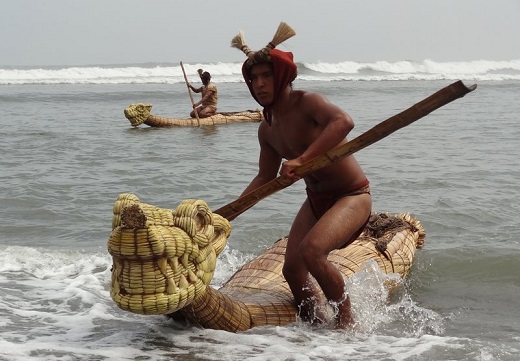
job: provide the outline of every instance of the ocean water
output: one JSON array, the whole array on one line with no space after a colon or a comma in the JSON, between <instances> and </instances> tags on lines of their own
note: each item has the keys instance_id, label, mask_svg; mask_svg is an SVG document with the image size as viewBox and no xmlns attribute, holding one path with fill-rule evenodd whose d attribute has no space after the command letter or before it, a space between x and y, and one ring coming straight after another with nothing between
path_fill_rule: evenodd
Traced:
<instances>
[{"instance_id":1,"label":"ocean water","mask_svg":"<svg viewBox=\"0 0 520 361\"><path fill-rule=\"evenodd\" d=\"M236 334L178 324L161 316L140 316L120 310L109 296L111 258L106 246L111 227L112 207L119 193L135 193L143 202L174 209L184 198L204 199L213 210L234 200L255 174L258 155L257 124L250 123L194 128L132 128L122 112L131 103L153 103L152 114L175 117L185 116L191 107L179 64L150 64L0 68L0 291L0 360L31 360L517 360L520 356L520 205L520 60L437 63L427 60L422 62L309 64L301 63L294 87L321 92L352 115L356 124L350 139L460 78L467 85L478 84L477 90L355 154L371 181L374 210L394 213L409 212L421 221L427 233L425 247L417 252L412 271L399 291L388 298L382 287L385 276L370 264L348 283L359 327L352 332L312 327L300 322L282 327L260 327ZM232 222L233 231L219 260L212 286L220 287L238 268L286 233L304 197L303 185L299 182L267 198ZM240 64L200 64L184 64L189 76L196 83L196 69L201 67L211 72L219 90L220 110L229 111L258 108L240 77Z\"/></svg>"}]
</instances>

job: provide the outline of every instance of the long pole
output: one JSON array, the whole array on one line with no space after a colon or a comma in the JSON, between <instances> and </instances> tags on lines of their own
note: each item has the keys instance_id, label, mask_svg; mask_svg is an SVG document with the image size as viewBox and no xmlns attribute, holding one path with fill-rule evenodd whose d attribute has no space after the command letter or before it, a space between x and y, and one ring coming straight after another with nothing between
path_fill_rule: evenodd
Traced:
<instances>
[{"instance_id":1,"label":"long pole","mask_svg":"<svg viewBox=\"0 0 520 361\"><path fill-rule=\"evenodd\" d=\"M200 126L200 120L198 114L198 112L194 105L195 104L193 98L187 77L183 64L182 60L180 63L183 72L186 85L188 89L189 96L191 100L192 106L197 119L197 126L201 127Z\"/></svg>"},{"instance_id":2,"label":"long pole","mask_svg":"<svg viewBox=\"0 0 520 361\"><path fill-rule=\"evenodd\" d=\"M466 87L460 80L442 89L418 103L398 114L391 117L375 126L354 139L319 156L295 169L295 173L300 177L304 177L319 169L348 156L386 137L396 131L425 116L431 112L455 100L476 89L476 85ZM271 181L228 204L218 209L214 212L226 218L228 218L243 212L264 198L292 184L289 180L279 176Z\"/></svg>"}]
</instances>

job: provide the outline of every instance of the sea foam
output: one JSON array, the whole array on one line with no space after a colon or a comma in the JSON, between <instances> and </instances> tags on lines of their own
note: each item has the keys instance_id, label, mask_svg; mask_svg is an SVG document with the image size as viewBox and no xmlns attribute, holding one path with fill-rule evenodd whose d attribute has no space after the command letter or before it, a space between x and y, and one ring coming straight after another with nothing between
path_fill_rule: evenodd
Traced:
<instances>
[{"instance_id":1,"label":"sea foam","mask_svg":"<svg viewBox=\"0 0 520 361\"><path fill-rule=\"evenodd\" d=\"M469 80L491 81L520 80L520 60L500 61L479 60L460 62L439 62L427 59L422 61L411 61L407 60L391 62L386 61L366 62L345 61L334 63L321 62L309 63L304 62L298 63L299 80L306 81L380 81L464 79ZM26 67L22 68L10 67L0 68L0 85L45 84L169 84L184 83L184 77L180 65L172 63L166 64L153 64L146 64L46 67ZM193 81L199 81L195 76L197 69L202 68L210 72L215 82L223 83L234 82L242 82L241 63L195 63L184 65L189 79Z\"/></svg>"}]
</instances>

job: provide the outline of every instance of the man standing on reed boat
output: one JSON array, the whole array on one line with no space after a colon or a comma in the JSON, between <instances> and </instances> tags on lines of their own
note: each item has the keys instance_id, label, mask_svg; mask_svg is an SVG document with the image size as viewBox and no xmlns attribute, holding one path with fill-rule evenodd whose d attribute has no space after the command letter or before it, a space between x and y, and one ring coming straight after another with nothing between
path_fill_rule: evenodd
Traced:
<instances>
[{"instance_id":1,"label":"man standing on reed boat","mask_svg":"<svg viewBox=\"0 0 520 361\"><path fill-rule=\"evenodd\" d=\"M203 84L200 88L196 88L189 84L190 89L197 93L202 92L202 99L198 102L193 105L194 110L191 111L190 115L193 119L198 115L199 118L203 118L211 116L216 114L217 108L218 97L217 92L217 88L215 84L211 82L211 76L209 72L198 69L199 75ZM197 111L197 114L194 112Z\"/></svg>"},{"instance_id":2,"label":"man standing on reed boat","mask_svg":"<svg viewBox=\"0 0 520 361\"><path fill-rule=\"evenodd\" d=\"M314 278L330 304L335 310L335 325L341 328L353 325L350 301L342 274L327 258L332 250L345 247L355 240L364 229L370 217L372 202L367 178L355 158L351 155L333 163L305 177L307 197L296 216L289 233L283 269L283 274L291 289L301 318L312 323L325 321L323 314L319 310L324 301L319 295ZM264 49L254 52L247 46L241 31L231 42L232 46L242 50L248 57L242 68L244 78L254 99L263 107L265 121L260 122L258 133L260 148L258 173L244 191L244 195L276 178L278 172L289 184L300 179L295 173L295 168L346 142L346 136L354 127L353 121L348 114L318 93L292 89L292 81L296 78L297 70L292 53L273 49L279 44L296 34L287 24L281 23L272 41ZM239 213L229 218L235 218Z\"/></svg>"}]
</instances>

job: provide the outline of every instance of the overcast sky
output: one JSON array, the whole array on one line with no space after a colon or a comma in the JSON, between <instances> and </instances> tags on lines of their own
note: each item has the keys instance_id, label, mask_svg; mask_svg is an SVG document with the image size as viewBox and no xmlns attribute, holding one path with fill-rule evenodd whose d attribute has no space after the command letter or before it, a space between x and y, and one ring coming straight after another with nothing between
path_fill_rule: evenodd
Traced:
<instances>
[{"instance_id":1,"label":"overcast sky","mask_svg":"<svg viewBox=\"0 0 520 361\"><path fill-rule=\"evenodd\" d=\"M243 54L229 45L232 37L242 28L249 46L255 50L267 45L281 20L295 28L297 35L285 43L280 49L294 51L296 61L316 62L363 61L433 60L438 61L495 60L520 60L520 0L265 0L261 1L237 0L196 1L190 0L9 0L2 2L0 13L0 65L79 65L157 62L216 62L243 61Z\"/></svg>"}]
</instances>

